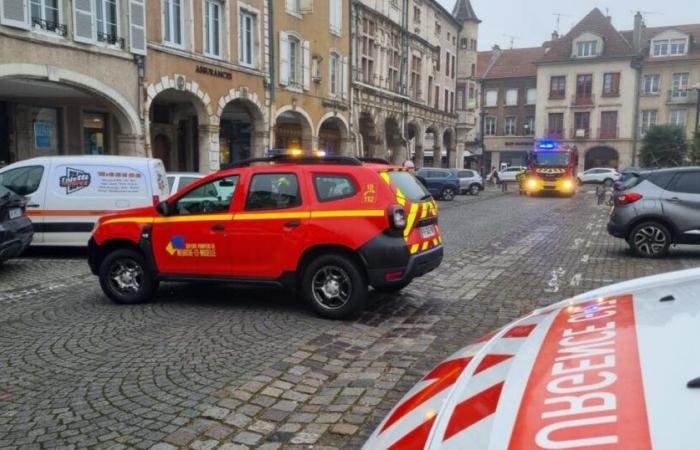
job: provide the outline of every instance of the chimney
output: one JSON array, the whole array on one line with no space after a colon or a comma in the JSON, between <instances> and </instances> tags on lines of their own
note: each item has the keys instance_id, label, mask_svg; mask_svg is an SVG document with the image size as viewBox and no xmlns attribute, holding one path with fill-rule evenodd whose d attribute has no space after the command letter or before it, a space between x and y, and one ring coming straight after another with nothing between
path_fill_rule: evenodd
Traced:
<instances>
[{"instance_id":1,"label":"chimney","mask_svg":"<svg viewBox=\"0 0 700 450\"><path fill-rule=\"evenodd\" d=\"M644 22L643 17L640 11L635 14L634 19L633 39L632 45L635 52L641 52L642 31L644 27Z\"/></svg>"},{"instance_id":2,"label":"chimney","mask_svg":"<svg viewBox=\"0 0 700 450\"><path fill-rule=\"evenodd\" d=\"M551 37L551 41L555 41L559 39L559 35L557 31L556 30L552 32Z\"/></svg>"}]
</instances>

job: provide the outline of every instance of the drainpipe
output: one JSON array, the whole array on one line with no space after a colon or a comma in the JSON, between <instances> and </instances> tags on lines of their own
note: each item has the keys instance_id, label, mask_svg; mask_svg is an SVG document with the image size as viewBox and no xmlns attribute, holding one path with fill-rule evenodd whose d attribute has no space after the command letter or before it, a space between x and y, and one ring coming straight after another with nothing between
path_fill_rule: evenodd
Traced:
<instances>
[{"instance_id":1,"label":"drainpipe","mask_svg":"<svg viewBox=\"0 0 700 450\"><path fill-rule=\"evenodd\" d=\"M268 139L271 139L268 143L268 152L273 146L273 137L271 132L274 127L273 122L273 111L275 99L275 82L276 77L274 55L275 32L274 31L274 0L267 0L268 14L268 38L269 42L268 73L268 87L267 85L269 95L268 118Z\"/></svg>"},{"instance_id":2,"label":"drainpipe","mask_svg":"<svg viewBox=\"0 0 700 450\"><path fill-rule=\"evenodd\" d=\"M642 72L642 67L641 60L636 59L632 62L632 66L635 70L635 83L634 88L635 98L633 124L633 149L631 165L636 166L639 143L639 132L640 110L640 105L641 97L640 93Z\"/></svg>"},{"instance_id":3,"label":"drainpipe","mask_svg":"<svg viewBox=\"0 0 700 450\"><path fill-rule=\"evenodd\" d=\"M152 151L150 143L150 121L148 116L147 118L144 110L145 102L145 86L146 58L135 54L134 59L137 66L137 75L138 73L137 83L138 101L139 109L138 109L140 118L143 122L143 129L144 151L146 157L152 157Z\"/></svg>"},{"instance_id":4,"label":"drainpipe","mask_svg":"<svg viewBox=\"0 0 700 450\"><path fill-rule=\"evenodd\" d=\"M355 128L355 123L359 123L359 113L362 108L354 108L355 94L354 83L356 74L354 69L358 67L355 60L356 55L355 46L357 35L357 23L359 19L355 18L356 10L354 6L354 0L349 0L350 15L350 41L349 56L350 66L348 69L350 79L346 81L349 83L349 94L350 132L355 146L354 150L355 156L362 157L363 143L361 139L361 135Z\"/></svg>"}]
</instances>

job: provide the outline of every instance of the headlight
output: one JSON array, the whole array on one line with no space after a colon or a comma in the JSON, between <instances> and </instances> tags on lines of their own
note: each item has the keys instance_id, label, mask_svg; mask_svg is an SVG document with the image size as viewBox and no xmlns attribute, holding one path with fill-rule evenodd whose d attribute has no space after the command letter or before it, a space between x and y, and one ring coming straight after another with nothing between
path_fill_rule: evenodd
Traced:
<instances>
[{"instance_id":1,"label":"headlight","mask_svg":"<svg viewBox=\"0 0 700 450\"><path fill-rule=\"evenodd\" d=\"M539 180L534 178L531 178L527 180L527 186L528 190L534 191L539 189L539 184L540 186Z\"/></svg>"},{"instance_id":2,"label":"headlight","mask_svg":"<svg viewBox=\"0 0 700 450\"><path fill-rule=\"evenodd\" d=\"M573 191L574 189L574 183L572 180L568 179L567 179L563 181L562 186L563 190L568 191Z\"/></svg>"}]
</instances>

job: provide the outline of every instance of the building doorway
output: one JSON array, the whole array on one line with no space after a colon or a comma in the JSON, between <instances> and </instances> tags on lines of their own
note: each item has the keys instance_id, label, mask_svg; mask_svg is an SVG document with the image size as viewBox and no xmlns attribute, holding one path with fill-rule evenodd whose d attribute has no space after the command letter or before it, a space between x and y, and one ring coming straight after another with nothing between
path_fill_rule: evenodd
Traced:
<instances>
[{"instance_id":1,"label":"building doorway","mask_svg":"<svg viewBox=\"0 0 700 450\"><path fill-rule=\"evenodd\" d=\"M619 168L619 154L615 149L608 147L594 147L587 152L585 158L585 171L594 168Z\"/></svg>"}]
</instances>

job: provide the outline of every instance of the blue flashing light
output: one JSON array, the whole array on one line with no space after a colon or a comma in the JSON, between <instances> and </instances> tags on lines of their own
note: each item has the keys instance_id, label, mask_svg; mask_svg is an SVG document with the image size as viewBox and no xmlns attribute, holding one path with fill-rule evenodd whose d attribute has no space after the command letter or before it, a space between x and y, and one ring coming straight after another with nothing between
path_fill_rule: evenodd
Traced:
<instances>
[{"instance_id":1,"label":"blue flashing light","mask_svg":"<svg viewBox=\"0 0 700 450\"><path fill-rule=\"evenodd\" d=\"M552 141L540 141L537 145L539 149L553 149L557 148L557 146L556 142Z\"/></svg>"}]
</instances>

